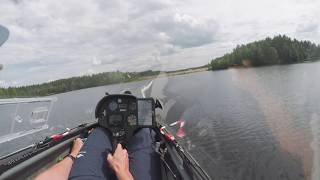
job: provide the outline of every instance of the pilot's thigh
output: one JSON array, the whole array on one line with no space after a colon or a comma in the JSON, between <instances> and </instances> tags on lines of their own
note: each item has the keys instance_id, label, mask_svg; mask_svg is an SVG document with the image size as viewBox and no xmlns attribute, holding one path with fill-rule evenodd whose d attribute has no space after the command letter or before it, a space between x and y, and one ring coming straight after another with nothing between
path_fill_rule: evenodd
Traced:
<instances>
[{"instance_id":1,"label":"pilot's thigh","mask_svg":"<svg viewBox=\"0 0 320 180\"><path fill-rule=\"evenodd\" d=\"M154 139L155 134L151 129L147 128L144 128L140 130L133 136L128 145L128 149L130 161L130 170L135 179L140 180L156 180L161 179L160 160L159 155L155 152L154 147Z\"/></svg>"},{"instance_id":2,"label":"pilot's thigh","mask_svg":"<svg viewBox=\"0 0 320 180\"><path fill-rule=\"evenodd\" d=\"M105 128L98 127L91 132L82 148L73 165L68 179L79 179L83 178L92 179L110 179L111 173L112 175L112 171L108 166L106 158L108 154L112 149L110 134Z\"/></svg>"}]
</instances>

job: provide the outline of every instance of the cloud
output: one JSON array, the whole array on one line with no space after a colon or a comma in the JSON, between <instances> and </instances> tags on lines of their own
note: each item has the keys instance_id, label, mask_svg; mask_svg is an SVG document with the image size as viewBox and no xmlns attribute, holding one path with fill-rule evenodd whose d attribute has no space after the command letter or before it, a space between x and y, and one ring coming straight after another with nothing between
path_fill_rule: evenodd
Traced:
<instances>
[{"instance_id":1,"label":"cloud","mask_svg":"<svg viewBox=\"0 0 320 180\"><path fill-rule=\"evenodd\" d=\"M297 26L296 31L297 36L306 38L311 39L315 39L319 40L320 38L320 20L319 20L317 18L310 20L306 20Z\"/></svg>"},{"instance_id":2,"label":"cloud","mask_svg":"<svg viewBox=\"0 0 320 180\"><path fill-rule=\"evenodd\" d=\"M102 64L102 61L97 59L96 57L93 57L92 63L93 65L97 65L97 66Z\"/></svg>"},{"instance_id":3,"label":"cloud","mask_svg":"<svg viewBox=\"0 0 320 180\"><path fill-rule=\"evenodd\" d=\"M174 13L176 14L172 14L165 16L159 17L153 21L151 27L154 27L155 30L160 32L159 36L161 39L169 44L182 48L196 47L212 43L216 34L218 29L218 25L214 20L210 19L197 18L186 14L178 13Z\"/></svg>"},{"instance_id":4,"label":"cloud","mask_svg":"<svg viewBox=\"0 0 320 180\"><path fill-rule=\"evenodd\" d=\"M170 70L206 64L211 59L229 51L239 43L244 43L278 34L286 34L291 36L314 41L320 43L319 23L317 19L320 15L317 7L320 7L320 2L313 0L285 0L281 1L273 0L260 2L253 0L234 1L228 0L133 0L84 0L80 2L76 0L14 0L2 0L0 6L0 23L10 29L10 37L6 44L0 48L0 64L4 64L6 68L1 71L0 80L12 85L15 80L19 84L29 84L97 72L120 70L125 71L137 71L149 69L155 69Z\"/></svg>"},{"instance_id":5,"label":"cloud","mask_svg":"<svg viewBox=\"0 0 320 180\"><path fill-rule=\"evenodd\" d=\"M297 32L300 33L307 33L318 32L319 30L319 24L317 23L314 23L310 24L305 24L297 28Z\"/></svg>"}]
</instances>

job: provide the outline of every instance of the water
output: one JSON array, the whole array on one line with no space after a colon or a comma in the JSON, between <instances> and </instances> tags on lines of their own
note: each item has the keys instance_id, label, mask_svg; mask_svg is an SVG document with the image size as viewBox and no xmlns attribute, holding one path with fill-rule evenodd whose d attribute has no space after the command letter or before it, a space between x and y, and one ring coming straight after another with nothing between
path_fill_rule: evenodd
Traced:
<instances>
[{"instance_id":1,"label":"water","mask_svg":"<svg viewBox=\"0 0 320 180\"><path fill-rule=\"evenodd\" d=\"M211 72L204 72L172 77L162 77L153 81L151 96L160 98L165 103L165 109L161 113L168 123L181 119L186 121L185 129L188 136L180 140L214 179L233 180L244 180L253 179L257 180L298 179L307 179L318 180L320 176L319 168L320 162L319 148L320 144L320 70L320 63L308 63L302 64L244 69L233 69ZM105 92L118 93L123 90L131 90L135 95L140 95L141 88L147 85L151 81L145 81L87 89L53 96L59 100L54 104L49 120L50 133L62 131L66 127L72 127L78 124L94 119L94 108L99 99L103 97ZM1 145L1 153L12 151L14 147L17 148L17 144L10 144L5 147ZM37 136L24 141L21 146L41 138Z\"/></svg>"}]
</instances>

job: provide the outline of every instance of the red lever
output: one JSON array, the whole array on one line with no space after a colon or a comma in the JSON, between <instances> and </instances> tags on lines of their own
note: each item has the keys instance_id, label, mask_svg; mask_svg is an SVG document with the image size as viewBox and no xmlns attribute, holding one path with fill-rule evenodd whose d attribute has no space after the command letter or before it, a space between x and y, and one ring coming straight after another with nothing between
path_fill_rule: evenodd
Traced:
<instances>
[{"instance_id":1,"label":"red lever","mask_svg":"<svg viewBox=\"0 0 320 180\"><path fill-rule=\"evenodd\" d=\"M179 138L183 138L186 134L183 128L184 127L180 127L177 132L176 134Z\"/></svg>"},{"instance_id":2,"label":"red lever","mask_svg":"<svg viewBox=\"0 0 320 180\"><path fill-rule=\"evenodd\" d=\"M50 137L51 138L56 141L62 139L63 135L61 134L55 134Z\"/></svg>"},{"instance_id":3,"label":"red lever","mask_svg":"<svg viewBox=\"0 0 320 180\"><path fill-rule=\"evenodd\" d=\"M179 120L175 122L170 124L170 126L180 125L179 126L177 133L176 132L177 137L182 138L186 136L186 134L184 128L183 128L185 124L185 120L181 119L179 119Z\"/></svg>"},{"instance_id":4,"label":"red lever","mask_svg":"<svg viewBox=\"0 0 320 180\"><path fill-rule=\"evenodd\" d=\"M175 139L175 137L169 133L165 130L164 131L165 127L165 126L161 127L160 130L161 134L163 134L165 138L169 141L174 141Z\"/></svg>"}]
</instances>

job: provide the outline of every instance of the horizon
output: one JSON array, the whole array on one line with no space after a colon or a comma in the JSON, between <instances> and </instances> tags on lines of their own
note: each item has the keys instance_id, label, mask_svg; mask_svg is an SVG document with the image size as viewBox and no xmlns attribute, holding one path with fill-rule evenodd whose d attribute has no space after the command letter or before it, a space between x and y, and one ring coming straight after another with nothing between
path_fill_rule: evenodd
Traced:
<instances>
[{"instance_id":1,"label":"horizon","mask_svg":"<svg viewBox=\"0 0 320 180\"><path fill-rule=\"evenodd\" d=\"M116 72L125 73L140 73L148 71L156 72L159 71L159 73L164 73L162 72L169 73L180 71L186 71L192 69L202 68L210 66L210 62L212 61L220 58L227 54L231 53L236 47L235 47L229 52L227 52L223 55L210 60L207 64L199 66L190 67L186 68L182 68L168 71L154 70L149 69L141 71L119 71L121 70L108 71L98 72L90 74L85 74L77 76L73 76L64 78L57 79L45 82L36 83L32 84L22 85L15 86L1 87L0 85L0 89L2 88L6 89L11 88L16 88L32 86L37 85L41 85L49 83L52 83L61 80L65 80L75 78L87 77L101 74L106 73L112 73ZM246 44L239 44L235 46L239 46L246 45L253 43L263 41L268 39L269 38L274 39L272 38L278 37L285 36L289 38L289 39L293 41L296 40L300 42L306 41L309 42L318 46L320 46L320 44L318 44L308 40L300 40L293 37L290 37L284 34L280 34L270 37L269 36L262 39L254 40L256 41L249 42Z\"/></svg>"},{"instance_id":2,"label":"horizon","mask_svg":"<svg viewBox=\"0 0 320 180\"><path fill-rule=\"evenodd\" d=\"M0 5L0 24L8 28L10 32L9 40L0 48L0 64L5 65L0 73L0 87L19 86L43 83L65 78L74 77L118 70L123 72L152 70L169 71L190 68L205 65L212 60L229 52L238 45L260 40L281 34L300 40L308 40L316 44L320 44L320 24L318 7L320 7L320 2L313 0L307 0L281 1L271 0L267 2L257 2L253 0L246 0L239 2L217 0L213 1L205 0L198 1L194 0L154 1L139 0L133 1L108 1L96 0L79 2L75 0L67 1L31 0L4 0Z\"/></svg>"}]
</instances>

